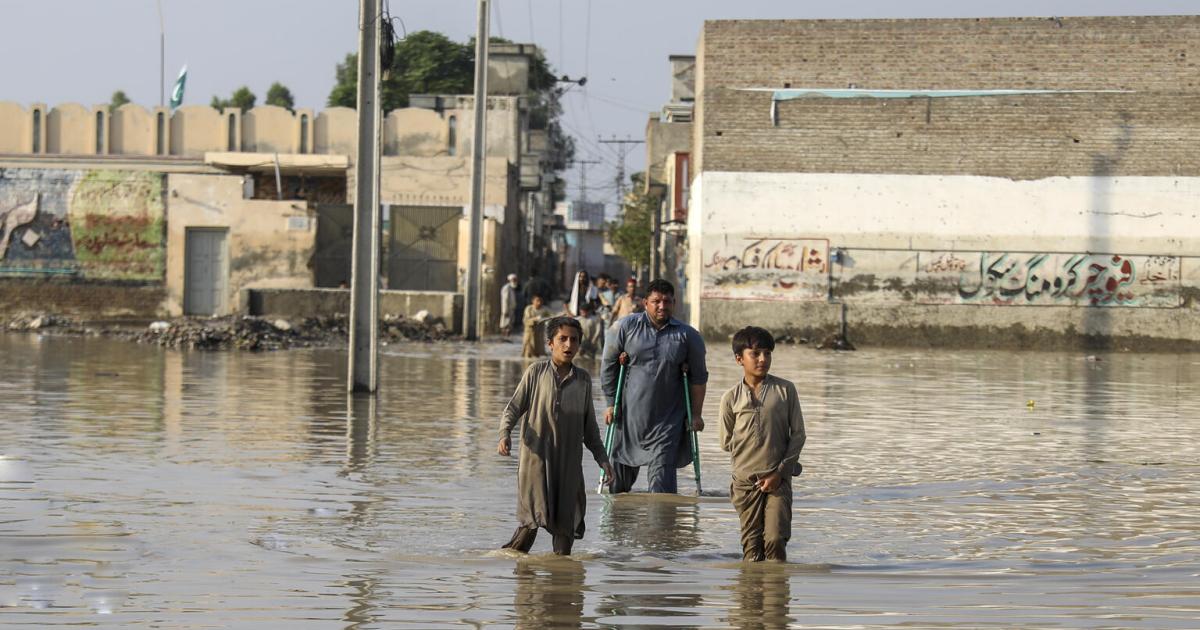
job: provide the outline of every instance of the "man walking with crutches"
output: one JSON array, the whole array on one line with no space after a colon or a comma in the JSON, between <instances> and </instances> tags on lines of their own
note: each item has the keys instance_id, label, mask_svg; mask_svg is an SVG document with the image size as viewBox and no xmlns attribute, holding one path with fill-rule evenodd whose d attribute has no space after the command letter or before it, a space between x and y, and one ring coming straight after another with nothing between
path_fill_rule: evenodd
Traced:
<instances>
[{"instance_id":1,"label":"man walking with crutches","mask_svg":"<svg viewBox=\"0 0 1200 630\"><path fill-rule=\"evenodd\" d=\"M700 431L705 426L701 415L708 377L704 342L696 330L672 317L675 301L674 287L668 281L656 280L647 287L645 311L622 319L611 333L605 347L601 370L602 388L609 404L605 414L605 423L612 423L620 368L618 358L623 353L628 354L620 403L622 408L613 435L611 459L615 473L612 493L628 492L637 480L641 467L646 466L649 492L677 493L676 469L692 463L691 439L685 430L689 401L693 431ZM688 388L685 396L683 368L686 363Z\"/></svg>"}]
</instances>

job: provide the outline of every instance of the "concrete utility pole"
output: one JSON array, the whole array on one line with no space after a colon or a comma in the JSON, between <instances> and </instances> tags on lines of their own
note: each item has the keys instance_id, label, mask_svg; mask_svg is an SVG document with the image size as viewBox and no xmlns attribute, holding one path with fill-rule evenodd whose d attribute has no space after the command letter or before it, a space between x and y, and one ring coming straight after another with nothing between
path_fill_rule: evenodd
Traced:
<instances>
[{"instance_id":1,"label":"concrete utility pole","mask_svg":"<svg viewBox=\"0 0 1200 630\"><path fill-rule=\"evenodd\" d=\"M378 384L378 320L380 224L380 174L381 106L379 97L381 20L380 0L360 0L357 108L358 118L358 143L355 170L355 204L353 236L349 344L349 370L348 389L352 392L375 392Z\"/></svg>"},{"instance_id":2,"label":"concrete utility pole","mask_svg":"<svg viewBox=\"0 0 1200 630\"><path fill-rule=\"evenodd\" d=\"M480 296L482 253L482 209L484 200L485 184L487 85L489 26L489 0L479 0L475 66L474 119L470 213L470 236L463 323L463 337L468 340L478 340L480 335Z\"/></svg>"}]
</instances>

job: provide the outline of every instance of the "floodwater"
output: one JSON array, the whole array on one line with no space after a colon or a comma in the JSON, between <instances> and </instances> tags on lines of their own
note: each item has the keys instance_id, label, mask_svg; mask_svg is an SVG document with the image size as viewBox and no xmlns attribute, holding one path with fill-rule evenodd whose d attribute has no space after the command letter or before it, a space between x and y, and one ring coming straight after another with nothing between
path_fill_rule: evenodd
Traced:
<instances>
[{"instance_id":1,"label":"floodwater","mask_svg":"<svg viewBox=\"0 0 1200 630\"><path fill-rule=\"evenodd\" d=\"M681 471L681 496L589 497L586 536L571 559L553 558L544 532L530 557L496 551L513 529L515 460L494 454L499 413L525 366L517 344L388 346L384 351L378 400L344 394L344 351L303 350L261 354L180 352L101 339L0 335L0 625L13 626L373 628L380 627L879 627L884 626L1197 628L1200 622L1200 356L1178 355L1033 353L884 351L830 354L795 346L778 349L774 372L799 384L810 438L802 459L788 564L741 564L737 520L727 497L728 464L717 446L715 426L718 395L740 376L724 348L711 349L712 376L701 445L706 496L695 498L689 470ZM589 460L585 468L592 486L598 473Z\"/></svg>"}]
</instances>

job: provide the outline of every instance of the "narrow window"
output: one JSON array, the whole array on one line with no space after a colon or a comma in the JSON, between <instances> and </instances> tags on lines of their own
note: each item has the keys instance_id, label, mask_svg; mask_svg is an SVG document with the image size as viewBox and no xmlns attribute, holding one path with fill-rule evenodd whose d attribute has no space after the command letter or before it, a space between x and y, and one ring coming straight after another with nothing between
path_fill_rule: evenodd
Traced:
<instances>
[{"instance_id":1,"label":"narrow window","mask_svg":"<svg viewBox=\"0 0 1200 630\"><path fill-rule=\"evenodd\" d=\"M104 125L104 119L103 112L98 111L96 114L96 126L95 149L95 154L104 154L104 136L105 132Z\"/></svg>"},{"instance_id":2,"label":"narrow window","mask_svg":"<svg viewBox=\"0 0 1200 630\"><path fill-rule=\"evenodd\" d=\"M41 153L41 144L40 139L42 127L42 114L41 110L34 109L33 114L33 126L32 153Z\"/></svg>"},{"instance_id":3,"label":"narrow window","mask_svg":"<svg viewBox=\"0 0 1200 630\"><path fill-rule=\"evenodd\" d=\"M162 112L158 112L156 118L156 126L157 130L156 139L156 155L164 155L166 152L165 142L166 128L166 123L165 114Z\"/></svg>"},{"instance_id":4,"label":"narrow window","mask_svg":"<svg viewBox=\"0 0 1200 630\"><path fill-rule=\"evenodd\" d=\"M457 151L457 120L456 116L450 116L448 120L448 156L455 156Z\"/></svg>"},{"instance_id":5,"label":"narrow window","mask_svg":"<svg viewBox=\"0 0 1200 630\"><path fill-rule=\"evenodd\" d=\"M299 153L304 154L308 152L307 146L308 144L308 115L301 115L300 122L300 132Z\"/></svg>"},{"instance_id":6,"label":"narrow window","mask_svg":"<svg viewBox=\"0 0 1200 630\"><path fill-rule=\"evenodd\" d=\"M228 128L227 149L229 151L237 151L236 132L236 118L235 114L229 114L227 128Z\"/></svg>"}]
</instances>

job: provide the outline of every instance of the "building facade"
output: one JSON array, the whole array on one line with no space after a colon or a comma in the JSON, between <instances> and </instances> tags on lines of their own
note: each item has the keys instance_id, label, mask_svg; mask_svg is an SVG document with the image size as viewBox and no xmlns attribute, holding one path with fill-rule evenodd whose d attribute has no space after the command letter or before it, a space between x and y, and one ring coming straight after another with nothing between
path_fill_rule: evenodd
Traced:
<instances>
[{"instance_id":1,"label":"building facade","mask_svg":"<svg viewBox=\"0 0 1200 630\"><path fill-rule=\"evenodd\" d=\"M691 320L708 335L722 336L750 323L809 337L835 332L845 317L852 338L865 343L1045 347L1176 347L1200 343L1200 239L1195 210L1200 194L1200 74L1200 17L1145 17L826 21L721 21L705 23L697 54L688 265Z\"/></svg>"},{"instance_id":2,"label":"building facade","mask_svg":"<svg viewBox=\"0 0 1200 630\"><path fill-rule=\"evenodd\" d=\"M260 105L245 112L191 104L172 110L127 104L117 108L63 104L53 107L0 102L0 310L51 310L105 318L227 314L245 310L245 291L258 288L335 288L348 284L358 115L351 108L333 107L320 112ZM414 96L412 106L387 113L383 127L381 192L385 221L384 288L431 292L459 292L465 275L474 97L454 95ZM529 59L538 52L530 45L494 45L488 105L484 227L484 321L494 327L500 277L527 271L532 236L527 228L547 206L544 181L549 174L542 131L531 127L527 98Z\"/></svg>"}]
</instances>

